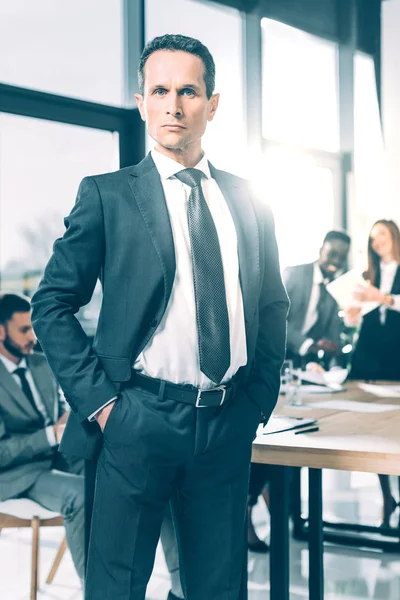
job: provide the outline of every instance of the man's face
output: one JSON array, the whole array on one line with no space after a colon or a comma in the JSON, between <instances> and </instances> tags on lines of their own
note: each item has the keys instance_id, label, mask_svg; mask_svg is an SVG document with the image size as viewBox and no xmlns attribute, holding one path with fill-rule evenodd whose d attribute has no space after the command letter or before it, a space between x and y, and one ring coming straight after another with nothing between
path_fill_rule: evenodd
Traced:
<instances>
[{"instance_id":1,"label":"man's face","mask_svg":"<svg viewBox=\"0 0 400 600\"><path fill-rule=\"evenodd\" d=\"M36 338L31 325L30 312L16 312L8 322L4 325L0 325L0 351L4 354L4 350L16 358L21 358L25 355L31 354L36 343Z\"/></svg>"},{"instance_id":2,"label":"man's face","mask_svg":"<svg viewBox=\"0 0 400 600\"><path fill-rule=\"evenodd\" d=\"M324 243L320 251L319 265L322 272L323 276L332 279L335 277L336 273L344 268L348 256L349 246L345 241L338 239L333 239Z\"/></svg>"},{"instance_id":3,"label":"man's face","mask_svg":"<svg viewBox=\"0 0 400 600\"><path fill-rule=\"evenodd\" d=\"M157 149L161 152L171 156L178 155L199 154L201 150L201 139L205 131L207 123L213 119L218 105L219 95L215 94L208 100L204 76L204 64L200 58L184 51L175 51L159 50L150 55L145 65L144 72L144 93L135 95L138 106L142 119L146 121L148 133L157 143Z\"/></svg>"}]
</instances>

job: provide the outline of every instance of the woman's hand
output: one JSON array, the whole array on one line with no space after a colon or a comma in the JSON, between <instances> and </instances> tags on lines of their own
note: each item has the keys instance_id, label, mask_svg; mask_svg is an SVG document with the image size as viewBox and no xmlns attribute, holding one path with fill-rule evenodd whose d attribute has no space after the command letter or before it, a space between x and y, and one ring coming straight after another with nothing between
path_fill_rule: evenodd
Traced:
<instances>
[{"instance_id":1,"label":"woman's hand","mask_svg":"<svg viewBox=\"0 0 400 600\"><path fill-rule=\"evenodd\" d=\"M344 310L344 321L346 326L350 327L357 326L360 320L361 316L361 307L357 306L351 306Z\"/></svg>"},{"instance_id":2,"label":"woman's hand","mask_svg":"<svg viewBox=\"0 0 400 600\"><path fill-rule=\"evenodd\" d=\"M357 285L353 293L353 297L357 300L363 302L367 301L374 302L382 303L384 299L384 295L379 289L374 286L368 281L368 285L364 286L365 285Z\"/></svg>"},{"instance_id":3,"label":"woman's hand","mask_svg":"<svg viewBox=\"0 0 400 600\"><path fill-rule=\"evenodd\" d=\"M319 364L315 362L311 361L312 362L307 363L306 367L306 371L317 373L324 373L325 371L325 369Z\"/></svg>"}]
</instances>

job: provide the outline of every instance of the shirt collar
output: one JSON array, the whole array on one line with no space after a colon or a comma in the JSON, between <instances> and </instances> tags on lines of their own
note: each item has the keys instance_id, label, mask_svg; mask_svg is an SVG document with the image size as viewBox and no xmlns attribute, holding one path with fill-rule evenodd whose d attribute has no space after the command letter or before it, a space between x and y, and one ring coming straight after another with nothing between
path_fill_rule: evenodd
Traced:
<instances>
[{"instance_id":1,"label":"shirt collar","mask_svg":"<svg viewBox=\"0 0 400 600\"><path fill-rule=\"evenodd\" d=\"M176 161L162 154L155 149L151 150L151 155L154 162L162 180L168 179L172 177L185 168L182 165ZM195 166L195 168L200 170L203 172L207 179L211 178L210 170L208 161L205 155L201 159Z\"/></svg>"},{"instance_id":2,"label":"shirt collar","mask_svg":"<svg viewBox=\"0 0 400 600\"><path fill-rule=\"evenodd\" d=\"M12 373L18 368L23 368L27 369L27 363L25 357L22 358L18 364L16 364L8 358L2 354L0 354L0 359L3 363L6 369L11 373Z\"/></svg>"},{"instance_id":3,"label":"shirt collar","mask_svg":"<svg viewBox=\"0 0 400 600\"><path fill-rule=\"evenodd\" d=\"M324 282L324 278L321 270L317 261L316 263L315 261L314 266L313 279L313 283L314 285L318 285Z\"/></svg>"}]
</instances>

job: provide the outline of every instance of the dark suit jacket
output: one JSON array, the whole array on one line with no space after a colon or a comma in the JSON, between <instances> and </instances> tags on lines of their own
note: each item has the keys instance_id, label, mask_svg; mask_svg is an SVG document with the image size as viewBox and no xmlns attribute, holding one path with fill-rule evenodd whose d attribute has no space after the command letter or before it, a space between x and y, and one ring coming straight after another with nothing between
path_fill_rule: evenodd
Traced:
<instances>
[{"instance_id":1,"label":"dark suit jacket","mask_svg":"<svg viewBox=\"0 0 400 600\"><path fill-rule=\"evenodd\" d=\"M288 317L287 346L290 351L297 355L302 344L307 338L302 332L310 300L313 283L314 263L300 265L286 268L283 274L283 278L290 301L290 309ZM323 316L325 327L325 338L340 345L341 320L338 315L339 308L333 297L329 295L326 304L326 309Z\"/></svg>"},{"instance_id":2,"label":"dark suit jacket","mask_svg":"<svg viewBox=\"0 0 400 600\"><path fill-rule=\"evenodd\" d=\"M384 324L380 320L380 306L363 317L361 326L353 354L351 364L350 377L354 379L385 380L400 380L400 312L393 310L387 309ZM400 268L398 266L390 294L400 294ZM374 285L379 288L380 284L380 269L378 266Z\"/></svg>"},{"instance_id":3,"label":"dark suit jacket","mask_svg":"<svg viewBox=\"0 0 400 600\"><path fill-rule=\"evenodd\" d=\"M30 487L41 473L50 469L55 450L49 444L45 430L38 425L37 416L30 403L12 376L0 360L0 501L16 496ZM27 363L50 420L50 424L54 424L68 409L66 402L60 397L57 384L43 355L39 354L34 354L26 357Z\"/></svg>"},{"instance_id":4,"label":"dark suit jacket","mask_svg":"<svg viewBox=\"0 0 400 600\"><path fill-rule=\"evenodd\" d=\"M65 223L67 228L63 238L56 241L53 254L38 290L32 300L32 321L40 343L72 409L61 447L65 452L88 458L95 455L101 440L98 424L88 422L87 417L118 392L122 383L130 379L132 365L155 331L167 307L175 275L175 256L172 231L160 177L150 154L140 164L107 174L85 178L81 183L76 204ZM212 175L216 180L229 206L237 230L240 276L244 305L248 360L244 373L249 393L266 415L270 414L276 402L279 388L280 368L284 356L287 306L287 297L281 280L272 215L266 205L254 201L247 182L230 174L217 170L210 165ZM81 306L90 301L98 276L103 286L103 298L96 335L92 345L74 316Z\"/></svg>"}]
</instances>

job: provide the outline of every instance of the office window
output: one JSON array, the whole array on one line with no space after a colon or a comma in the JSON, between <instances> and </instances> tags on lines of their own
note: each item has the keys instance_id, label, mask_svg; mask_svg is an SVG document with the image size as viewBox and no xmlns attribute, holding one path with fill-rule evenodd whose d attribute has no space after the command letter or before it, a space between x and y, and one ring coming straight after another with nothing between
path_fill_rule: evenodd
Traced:
<instances>
[{"instance_id":1,"label":"office window","mask_svg":"<svg viewBox=\"0 0 400 600\"><path fill-rule=\"evenodd\" d=\"M263 137L296 146L336 152L339 148L338 96L337 83L337 45L276 21L264 18L261 22L262 30L262 54L263 66L262 85Z\"/></svg>"},{"instance_id":2,"label":"office window","mask_svg":"<svg viewBox=\"0 0 400 600\"><path fill-rule=\"evenodd\" d=\"M214 121L208 125L203 145L209 159L219 168L234 172L239 175L245 173L246 155L246 131L244 115L243 80L242 58L243 54L242 43L242 18L238 10L214 4L191 0L170 0L163 2L156 0L146 0L146 41L165 33L181 33L198 39L208 47L214 58L216 66L216 92L220 93L220 104Z\"/></svg>"},{"instance_id":3,"label":"office window","mask_svg":"<svg viewBox=\"0 0 400 600\"><path fill-rule=\"evenodd\" d=\"M385 160L383 140L376 86L374 61L371 57L357 52L354 63L354 71L355 113L354 117L355 133L355 172L357 203L364 211L368 211L372 214L378 210L385 210L386 194Z\"/></svg>"},{"instance_id":4,"label":"office window","mask_svg":"<svg viewBox=\"0 0 400 600\"><path fill-rule=\"evenodd\" d=\"M69 0L64 2L53 0L14 0L0 2L0 82L107 104L121 105L123 101L122 16L122 0Z\"/></svg>"},{"instance_id":5,"label":"office window","mask_svg":"<svg viewBox=\"0 0 400 600\"><path fill-rule=\"evenodd\" d=\"M335 214L335 200L339 180L337 171L333 167L320 165L311 157L301 153L290 152L289 150L271 147L265 154L263 159L264 163L262 170L263 178L259 180L257 192L271 208L275 217L276 233L280 256L281 267L315 261L323 238L328 230L333 228L337 218Z\"/></svg>"},{"instance_id":6,"label":"office window","mask_svg":"<svg viewBox=\"0 0 400 600\"><path fill-rule=\"evenodd\" d=\"M84 176L118 169L118 135L109 132L4 114L0 114L0 263L1 289L13 290L32 295L37 286L51 253L54 240L65 232L63 218L69 213L75 201L78 185ZM99 302L99 292L93 302L81 311L81 317L90 327L96 318L96 308Z\"/></svg>"},{"instance_id":7,"label":"office window","mask_svg":"<svg viewBox=\"0 0 400 600\"><path fill-rule=\"evenodd\" d=\"M352 201L349 205L349 228L352 233L352 259L354 264L364 268L366 259L366 243L368 232L373 222L380 218L392 218L391 207L388 196L387 167L380 117L376 86L374 62L371 57L357 52L354 59L354 172Z\"/></svg>"}]
</instances>

